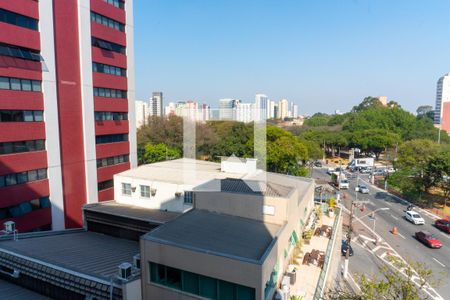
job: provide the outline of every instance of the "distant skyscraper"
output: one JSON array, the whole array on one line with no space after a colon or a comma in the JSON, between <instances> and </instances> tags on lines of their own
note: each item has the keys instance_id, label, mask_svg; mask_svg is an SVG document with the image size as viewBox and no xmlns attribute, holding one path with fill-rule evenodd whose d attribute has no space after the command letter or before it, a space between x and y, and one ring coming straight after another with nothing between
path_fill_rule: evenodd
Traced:
<instances>
[{"instance_id":1,"label":"distant skyscraper","mask_svg":"<svg viewBox=\"0 0 450 300\"><path fill-rule=\"evenodd\" d=\"M280 118L279 105L275 103L274 104L274 108L273 112L274 116L275 119L279 119Z\"/></svg>"},{"instance_id":2,"label":"distant skyscraper","mask_svg":"<svg viewBox=\"0 0 450 300\"><path fill-rule=\"evenodd\" d=\"M255 119L258 120L264 120L268 118L270 118L270 113L268 109L269 101L268 97L264 94L256 94L255 97L255 104L256 114Z\"/></svg>"},{"instance_id":3,"label":"distant skyscraper","mask_svg":"<svg viewBox=\"0 0 450 300\"><path fill-rule=\"evenodd\" d=\"M254 110L255 104L253 103L242 103L238 102L236 108L236 119L237 121L246 123L254 121L255 117L255 108Z\"/></svg>"},{"instance_id":4,"label":"distant skyscraper","mask_svg":"<svg viewBox=\"0 0 450 300\"><path fill-rule=\"evenodd\" d=\"M281 99L279 103L279 114L281 119L283 119L289 116L288 111L289 107L289 103L287 99Z\"/></svg>"},{"instance_id":5,"label":"distant skyscraper","mask_svg":"<svg viewBox=\"0 0 450 300\"><path fill-rule=\"evenodd\" d=\"M135 103L136 124L136 128L138 128L147 123L147 120L149 116L149 106L147 102L145 101L140 101L136 100Z\"/></svg>"},{"instance_id":6,"label":"distant skyscraper","mask_svg":"<svg viewBox=\"0 0 450 300\"><path fill-rule=\"evenodd\" d=\"M295 119L299 117L298 106L299 105L295 104L293 106L292 117Z\"/></svg>"},{"instance_id":7,"label":"distant skyscraper","mask_svg":"<svg viewBox=\"0 0 450 300\"><path fill-rule=\"evenodd\" d=\"M268 109L268 118L270 119L274 119L275 117L275 101L269 100Z\"/></svg>"},{"instance_id":8,"label":"distant skyscraper","mask_svg":"<svg viewBox=\"0 0 450 300\"><path fill-rule=\"evenodd\" d=\"M162 92L153 92L152 96L150 100L150 115L153 116L158 116L162 117L163 113L163 96Z\"/></svg>"},{"instance_id":9,"label":"distant skyscraper","mask_svg":"<svg viewBox=\"0 0 450 300\"><path fill-rule=\"evenodd\" d=\"M203 104L202 107L202 121L206 121L210 120L210 112L211 114L210 110L210 106L207 104Z\"/></svg>"},{"instance_id":10,"label":"distant skyscraper","mask_svg":"<svg viewBox=\"0 0 450 300\"><path fill-rule=\"evenodd\" d=\"M165 108L165 115L167 116L176 115L176 104L174 102L170 102Z\"/></svg>"},{"instance_id":11,"label":"distant skyscraper","mask_svg":"<svg viewBox=\"0 0 450 300\"><path fill-rule=\"evenodd\" d=\"M240 100L234 99L220 99L219 102L219 119L222 120L235 120L235 109Z\"/></svg>"},{"instance_id":12,"label":"distant skyscraper","mask_svg":"<svg viewBox=\"0 0 450 300\"><path fill-rule=\"evenodd\" d=\"M444 121L449 122L448 119L450 119L450 109L449 105L450 101L450 73L443 75L437 82L436 105L435 109L434 120L435 124L442 124ZM446 109L444 114L444 108Z\"/></svg>"}]
</instances>

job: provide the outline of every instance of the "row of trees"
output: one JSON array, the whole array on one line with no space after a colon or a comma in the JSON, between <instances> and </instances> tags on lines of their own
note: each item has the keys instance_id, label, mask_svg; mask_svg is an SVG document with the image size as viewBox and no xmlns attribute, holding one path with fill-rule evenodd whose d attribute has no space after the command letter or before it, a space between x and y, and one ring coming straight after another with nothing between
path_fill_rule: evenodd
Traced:
<instances>
[{"instance_id":1,"label":"row of trees","mask_svg":"<svg viewBox=\"0 0 450 300\"><path fill-rule=\"evenodd\" d=\"M254 132L253 123L245 123L229 121L212 121L210 122L196 124L196 144L197 158L213 161L219 161L221 156L230 156L234 154L239 157L254 157ZM309 159L322 158L322 151L317 143L302 139L287 131L273 125L267 125L266 132L266 151L267 169L270 171L300 176L304 176L308 174L306 163ZM183 121L180 117L172 116L168 118L151 117L147 125L141 127L138 131L138 155L139 163L149 163L182 157L183 147Z\"/></svg>"}]
</instances>

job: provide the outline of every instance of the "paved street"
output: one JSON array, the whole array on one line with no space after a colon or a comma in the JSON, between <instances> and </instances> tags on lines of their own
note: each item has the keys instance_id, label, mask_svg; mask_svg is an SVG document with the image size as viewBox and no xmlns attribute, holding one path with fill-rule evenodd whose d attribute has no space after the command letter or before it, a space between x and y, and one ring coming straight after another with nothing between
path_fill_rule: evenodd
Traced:
<instances>
[{"instance_id":1,"label":"paved street","mask_svg":"<svg viewBox=\"0 0 450 300\"><path fill-rule=\"evenodd\" d=\"M366 216L360 220L365 223L367 227L357 225L358 221L354 220L355 228L357 233L361 234L360 238L354 240L353 246L356 254L350 259L350 270L352 274L361 273L365 273L369 275L377 274L377 264L381 263L379 256L384 257L388 253L397 252L403 259L424 262L442 282L435 289L443 299L450 299L450 279L448 275L450 272L450 235L442 232L433 226L434 220L429 216L419 211L419 213L425 220L426 225L414 225L403 218L407 205L398 200L391 195L368 184L368 175L361 175L359 184L365 183L370 189L370 194L357 194L358 200L364 200L368 201L362 212L360 208L356 208L354 211L356 217L361 217L368 214L372 211L382 208L389 208L389 210L376 212L375 217L376 233L380 235L385 242L379 247L370 251L364 247L364 238L366 238L365 243L374 243L370 240L375 238L371 230L374 224L373 220ZM431 232L442 241L443 245L442 249L430 249L416 240L414 236L415 232L420 230L425 230ZM347 194L346 199L341 199L343 203L349 210L351 199L356 199L356 193L353 188L357 185L356 179L352 179L350 189L344 192ZM329 178L325 169L314 169L313 178L319 178L324 179ZM395 225L398 229L398 235L394 235L390 232Z\"/></svg>"}]
</instances>

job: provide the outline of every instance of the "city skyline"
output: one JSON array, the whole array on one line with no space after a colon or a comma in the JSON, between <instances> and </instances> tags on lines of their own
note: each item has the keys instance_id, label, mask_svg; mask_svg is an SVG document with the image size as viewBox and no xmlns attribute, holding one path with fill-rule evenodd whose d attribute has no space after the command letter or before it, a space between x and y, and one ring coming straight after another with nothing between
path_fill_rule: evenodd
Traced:
<instances>
[{"instance_id":1,"label":"city skyline","mask_svg":"<svg viewBox=\"0 0 450 300\"><path fill-rule=\"evenodd\" d=\"M445 18L445 12L450 9L450 2L438 1L432 7L424 3L407 1L374 3L367 1L350 2L343 4L334 2L305 4L293 2L273 3L263 1L243 3L227 2L210 4L201 2L183 3L179 1L152 1L136 4L136 59L142 61L136 68L137 76L137 99L145 99L154 90L163 90L167 99L198 99L209 104L223 98L252 99L255 92L262 92L274 99L289 99L300 106L302 115L318 112L348 111L365 97L385 95L398 102L406 109L413 112L420 105L434 105L437 79L450 71L450 60L446 54L450 49L450 42L441 38L450 34ZM153 47L154 41L158 41L160 47ZM150 11L153 18L145 18ZM147 55L150 48L152 56Z\"/></svg>"}]
</instances>

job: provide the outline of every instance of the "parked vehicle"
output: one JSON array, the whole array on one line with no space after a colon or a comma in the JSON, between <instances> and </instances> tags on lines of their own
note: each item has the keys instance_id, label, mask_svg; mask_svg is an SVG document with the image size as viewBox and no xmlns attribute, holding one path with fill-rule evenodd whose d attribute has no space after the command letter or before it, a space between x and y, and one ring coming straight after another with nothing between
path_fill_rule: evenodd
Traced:
<instances>
[{"instance_id":1,"label":"parked vehicle","mask_svg":"<svg viewBox=\"0 0 450 300\"><path fill-rule=\"evenodd\" d=\"M315 161L314 164L315 167L320 167L321 169L322 165L322 162L320 161Z\"/></svg>"},{"instance_id":2,"label":"parked vehicle","mask_svg":"<svg viewBox=\"0 0 450 300\"><path fill-rule=\"evenodd\" d=\"M335 169L330 167L330 168L327 169L327 174L330 175L335 171Z\"/></svg>"},{"instance_id":3,"label":"parked vehicle","mask_svg":"<svg viewBox=\"0 0 450 300\"><path fill-rule=\"evenodd\" d=\"M406 211L405 216L406 220L410 221L411 222L416 225L424 225L425 223L424 219L416 212L412 211Z\"/></svg>"},{"instance_id":4,"label":"parked vehicle","mask_svg":"<svg viewBox=\"0 0 450 300\"><path fill-rule=\"evenodd\" d=\"M346 256L347 251L349 250L349 256L353 256L354 254L354 252L351 245L350 245L346 242L348 241L342 240L341 247L341 252L343 256Z\"/></svg>"},{"instance_id":5,"label":"parked vehicle","mask_svg":"<svg viewBox=\"0 0 450 300\"><path fill-rule=\"evenodd\" d=\"M450 234L450 221L442 219L435 221L435 227L445 232Z\"/></svg>"},{"instance_id":6,"label":"parked vehicle","mask_svg":"<svg viewBox=\"0 0 450 300\"><path fill-rule=\"evenodd\" d=\"M355 186L355 191L358 192L362 193L363 194L369 194L369 190L367 186L365 185L359 184L356 188Z\"/></svg>"},{"instance_id":7,"label":"parked vehicle","mask_svg":"<svg viewBox=\"0 0 450 300\"><path fill-rule=\"evenodd\" d=\"M431 248L435 248L438 249L442 247L442 242L433 235L430 233L426 231L420 231L415 233L415 237L421 242Z\"/></svg>"},{"instance_id":8,"label":"parked vehicle","mask_svg":"<svg viewBox=\"0 0 450 300\"><path fill-rule=\"evenodd\" d=\"M374 165L374 158L369 157L367 158L357 158L353 160L349 163L348 168L354 168L369 167L373 167Z\"/></svg>"},{"instance_id":9,"label":"parked vehicle","mask_svg":"<svg viewBox=\"0 0 450 300\"><path fill-rule=\"evenodd\" d=\"M331 179L334 185L339 189L348 189L349 187L349 182L344 173L338 172L333 172L331 175Z\"/></svg>"},{"instance_id":10,"label":"parked vehicle","mask_svg":"<svg viewBox=\"0 0 450 300\"><path fill-rule=\"evenodd\" d=\"M361 172L359 173L367 174L372 173L372 167L360 167L359 171Z\"/></svg>"}]
</instances>

